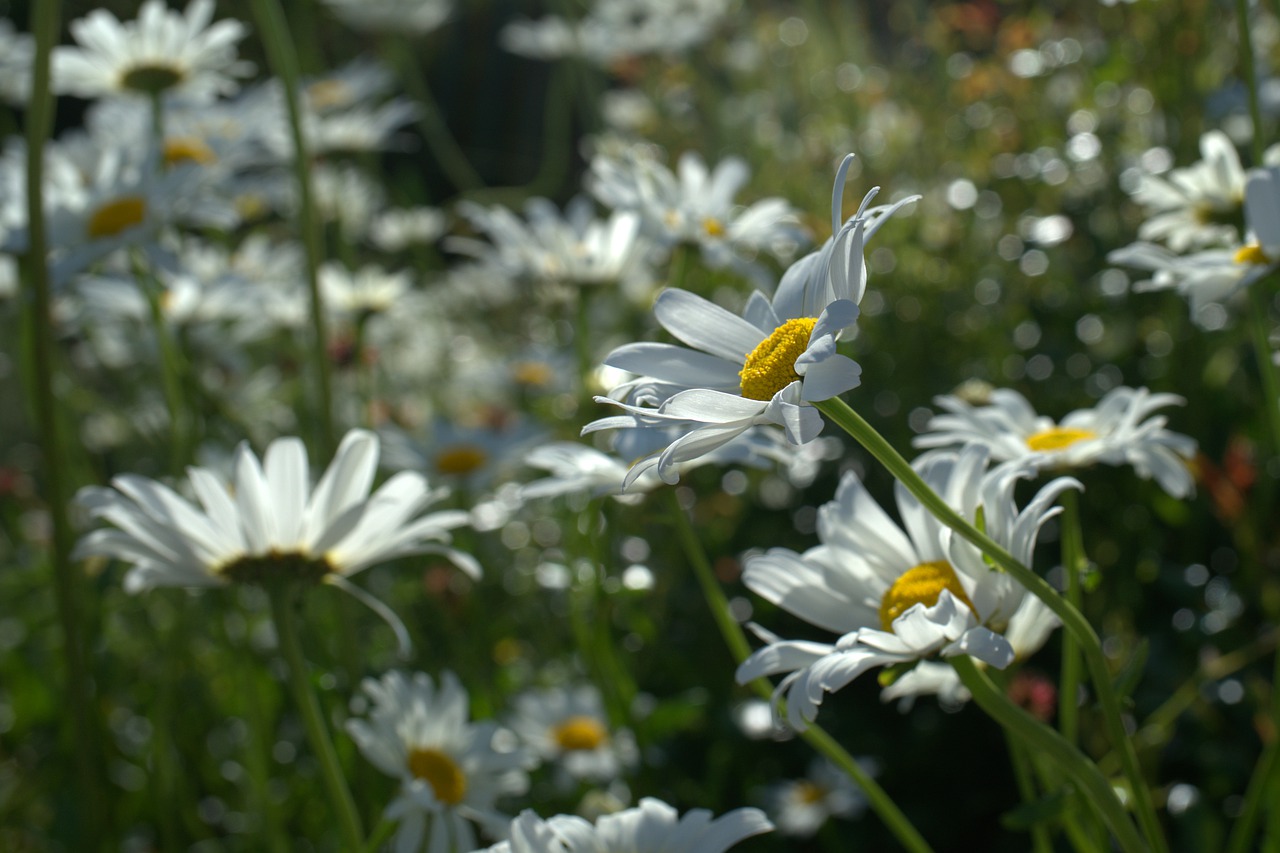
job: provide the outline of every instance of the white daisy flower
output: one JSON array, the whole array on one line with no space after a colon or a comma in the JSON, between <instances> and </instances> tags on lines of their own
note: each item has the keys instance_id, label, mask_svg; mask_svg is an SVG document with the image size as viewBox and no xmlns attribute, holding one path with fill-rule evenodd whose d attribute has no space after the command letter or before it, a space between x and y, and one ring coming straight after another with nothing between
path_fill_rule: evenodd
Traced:
<instances>
[{"instance_id":1,"label":"white daisy flower","mask_svg":"<svg viewBox=\"0 0 1280 853\"><path fill-rule=\"evenodd\" d=\"M841 225L841 198L851 154L839 167L832 199L833 236L821 249L796 262L785 272L772 301L757 291L751 294L741 317L693 293L678 289L665 289L655 302L655 316L669 333L695 349L663 343L633 343L617 348L604 360L608 366L640 375L609 392L632 402L600 397L596 401L617 405L631 415L598 420L586 426L582 432L644 426L682 426L684 433L658 455L658 473L668 484L678 481L678 466L720 447L757 424L771 423L783 426L791 443L799 445L813 440L824 424L812 403L830 399L859 385L861 367L836 351L836 342L852 329L866 284L863 244L895 210L916 197L882 208L867 208L879 189L868 192L855 216ZM627 486L644 469L633 467Z\"/></svg>"},{"instance_id":2,"label":"white daisy flower","mask_svg":"<svg viewBox=\"0 0 1280 853\"><path fill-rule=\"evenodd\" d=\"M807 622L841 635L834 644L814 641L785 641L760 630L767 643L737 668L738 683L785 673L774 696L786 695L788 723L800 730L815 718L824 693L837 691L873 667L896 666L906 669L920 660L966 654L1000 670L1010 665L1016 653L1005 633L1028 592L1007 574L989 567L980 551L933 517L900 483L895 492L904 527L895 524L869 494L853 472L843 476L834 501L819 510L819 545L801 554L780 547L747 558L742 581L754 592ZM980 512L986 533L1024 565L1029 564L1040 527L1061 510L1051 504L1064 489L1080 486L1074 479L1058 478L1041 489L1025 510L1018 511L1011 494L1024 469L1009 464L985 473L987 450L972 444L959 454L936 452L923 456L913 464L925 481L969 522L977 522Z\"/></svg>"},{"instance_id":3,"label":"white daisy flower","mask_svg":"<svg viewBox=\"0 0 1280 853\"><path fill-rule=\"evenodd\" d=\"M327 262L319 268L319 282L323 295L326 309L338 316L351 320L391 311L412 287L412 272L408 270L389 272L376 265L368 264L353 272L335 262Z\"/></svg>"},{"instance_id":4,"label":"white daisy flower","mask_svg":"<svg viewBox=\"0 0 1280 853\"><path fill-rule=\"evenodd\" d=\"M1167 417L1152 413L1165 406L1185 404L1183 397L1166 393L1151 394L1146 388L1117 387L1108 392L1095 407L1073 411L1056 424L1052 419L1037 414L1025 397L1010 389L994 389L987 405L975 406L954 395L937 396L933 401L947 413L931 417L924 433L912 440L916 447L932 448L977 443L987 447L994 461L1017 461L1035 472L1085 468L1094 464L1131 465L1142 479L1154 478L1164 490L1174 497L1185 497L1193 491L1194 481L1188 465L1197 448L1193 439L1165 428Z\"/></svg>"},{"instance_id":5,"label":"white daisy flower","mask_svg":"<svg viewBox=\"0 0 1280 853\"><path fill-rule=\"evenodd\" d=\"M385 64L367 57L359 57L340 68L304 82L301 92L304 106L309 113L319 115L348 109L373 100L380 100L394 90L396 85L394 74Z\"/></svg>"},{"instance_id":6,"label":"white daisy flower","mask_svg":"<svg viewBox=\"0 0 1280 853\"><path fill-rule=\"evenodd\" d=\"M76 558L103 555L133 564L123 583L130 593L161 586L212 587L247 582L306 581L332 584L352 594L389 621L403 646L408 646L404 628L388 609L346 579L373 565L407 555L441 553L473 577L481 572L475 559L448 546L451 530L469 523L467 513L458 510L424 514L423 510L446 495L417 473L399 472L370 495L380 450L376 435L355 429L346 435L330 465L313 489L310 480L306 450L298 438L282 438L271 442L261 463L245 443L235 452L233 481L229 484L211 470L191 466L186 485L199 501L199 507L160 482L136 475L119 475L112 480L113 488L85 487L76 499L91 515L115 526L91 531L77 543Z\"/></svg>"},{"instance_id":7,"label":"white daisy flower","mask_svg":"<svg viewBox=\"0 0 1280 853\"><path fill-rule=\"evenodd\" d=\"M612 780L637 762L638 754L633 735L625 729L611 729L599 691L593 686L584 684L573 688L553 687L527 692L516 697L514 714L510 717L509 726L532 752L544 761L555 761L573 778L603 783Z\"/></svg>"},{"instance_id":8,"label":"white daisy flower","mask_svg":"<svg viewBox=\"0 0 1280 853\"><path fill-rule=\"evenodd\" d=\"M680 817L675 808L655 798L643 798L638 807L602 816L593 825L580 817L560 815L545 821L528 809L510 824L510 840L488 848L487 853L723 853L743 839L772 830L773 826L759 809L742 807L713 820L709 811L697 808Z\"/></svg>"},{"instance_id":9,"label":"white daisy flower","mask_svg":"<svg viewBox=\"0 0 1280 853\"><path fill-rule=\"evenodd\" d=\"M487 484L512 469L528 447L542 443L545 437L542 427L531 421L501 410L487 410L488 418L466 423L457 422L441 417L433 420L428 439L421 440L392 425L380 430L385 450L384 464L397 468L425 471L437 477L455 478L473 488Z\"/></svg>"},{"instance_id":10,"label":"white daisy flower","mask_svg":"<svg viewBox=\"0 0 1280 853\"><path fill-rule=\"evenodd\" d=\"M415 245L426 245L432 243L447 231L447 220L445 214L438 209L429 207L413 207L415 208L391 209L382 212L370 223L368 236L371 242L379 249L385 252L398 252Z\"/></svg>"},{"instance_id":11,"label":"white daisy flower","mask_svg":"<svg viewBox=\"0 0 1280 853\"><path fill-rule=\"evenodd\" d=\"M448 19L453 9L453 0L323 0L324 5L341 21L354 29L372 32L423 35L436 29Z\"/></svg>"},{"instance_id":12,"label":"white daisy flower","mask_svg":"<svg viewBox=\"0 0 1280 853\"><path fill-rule=\"evenodd\" d=\"M1238 242L1245 187L1245 174L1234 145L1225 134L1217 130L1210 130L1201 136L1200 147L1203 159L1189 167L1171 170L1166 177L1144 172L1132 197L1147 210L1148 218L1139 229L1140 240L1164 243L1175 252L1181 253L1191 249Z\"/></svg>"},{"instance_id":13,"label":"white daisy flower","mask_svg":"<svg viewBox=\"0 0 1280 853\"><path fill-rule=\"evenodd\" d=\"M812 837L832 817L848 819L856 818L865 810L866 800L849 775L826 759L816 759L811 763L806 778L780 782L767 787L763 794L765 810L781 835L802 838ZM864 770L873 770L868 760L863 760Z\"/></svg>"},{"instance_id":14,"label":"white daisy flower","mask_svg":"<svg viewBox=\"0 0 1280 853\"><path fill-rule=\"evenodd\" d=\"M234 78L253 73L253 64L237 60L235 44L248 33L243 23L225 19L210 26L214 11L214 0L192 0L183 14L168 10L162 0L148 0L141 6L137 20L123 23L106 10L96 9L85 17L71 22L68 28L80 47L55 47L51 61L52 85L55 92L89 98L127 93L148 95L171 91L202 102L233 93L239 88Z\"/></svg>"},{"instance_id":15,"label":"white daisy flower","mask_svg":"<svg viewBox=\"0 0 1280 853\"><path fill-rule=\"evenodd\" d=\"M413 853L424 848L430 853L453 853L476 848L475 823L493 838L504 835L511 818L495 809L495 802L500 796L520 794L527 789L527 756L520 750L499 751L495 746L496 723L469 721L468 694L452 672L442 673L438 687L428 674L391 671L378 680L366 679L361 686L373 704L367 719L349 719L345 727L366 758L385 773L402 781L400 791L384 812L387 819L400 822L392 845L396 853Z\"/></svg>"},{"instance_id":16,"label":"white daisy flower","mask_svg":"<svg viewBox=\"0 0 1280 853\"><path fill-rule=\"evenodd\" d=\"M700 247L705 264L715 269L741 264L742 259L764 249L780 257L789 257L803 236L796 212L786 200L776 197L760 200L743 209L733 199L750 178L750 169L742 158L728 157L709 171L699 154L689 151L680 156L677 173L635 148L623 159L600 154L593 158L588 179L589 189L601 202L614 209L635 211L642 217L645 230L665 244L689 243Z\"/></svg>"},{"instance_id":17,"label":"white daisy flower","mask_svg":"<svg viewBox=\"0 0 1280 853\"><path fill-rule=\"evenodd\" d=\"M30 34L15 31L11 22L6 19L0 19L0 101L16 106L24 106L29 103L31 92L31 73L35 52L35 40Z\"/></svg>"}]
</instances>

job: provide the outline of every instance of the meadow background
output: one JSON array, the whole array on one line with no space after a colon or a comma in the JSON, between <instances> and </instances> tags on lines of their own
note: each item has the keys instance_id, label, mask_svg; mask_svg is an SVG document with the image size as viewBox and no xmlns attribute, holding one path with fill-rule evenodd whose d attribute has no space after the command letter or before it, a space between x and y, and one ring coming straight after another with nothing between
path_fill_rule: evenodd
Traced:
<instances>
[{"instance_id":1,"label":"meadow background","mask_svg":"<svg viewBox=\"0 0 1280 853\"><path fill-rule=\"evenodd\" d=\"M753 284L730 270L711 270L691 250L631 294L599 289L578 316L548 283L463 270L470 262L438 240L402 251L380 252L360 234L358 205L430 205L445 212L447 235L477 237L459 201L519 206L543 195L561 205L581 192L592 148L642 138L667 154L739 157L752 167L739 202L779 195L803 213L803 225L820 242L826 225L834 164L855 151L850 196L874 186L923 199L890 222L868 247L869 288L850 353L863 367L863 385L844 397L906 455L935 397L973 380L1018 389L1045 415L1090 405L1117 385L1183 395L1170 427L1194 437L1201 450L1194 498L1177 501L1126 469L1100 467L1080 474L1086 548L1095 573L1085 604L1125 696L1142 758L1174 850L1221 850L1263 744L1273 742L1271 658L1280 614L1275 498L1280 462L1269 445L1261 409L1261 379L1242 311L1229 310L1219 328L1198 327L1175 292L1135 293L1106 253L1134 240L1144 215L1128 194L1141 171L1160 173L1198 160L1200 133L1225 128L1249 165L1249 119L1237 47L1236 7L1211 0L1105 5L1094 2L733 2L696 48L623 58L604 67L571 59L541 62L503 51L498 34L516 17L578 13L580 4L464 0L445 24L421 37L380 36L349 29L313 0L286 0L303 73L314 79L360 56L384 60L396 75L396 92L421 103L425 82L476 181L458 181L412 121L396 131L393 144L325 157L375 200L347 193L324 226L324 256L410 271L416 306L430 306L429 317L392 325L379 315L330 325L336 419L342 427L400 425L423 439L430 473L451 485L458 509L489 508L454 544L471 552L486 573L477 583L435 559L407 557L359 579L403 619L415 641L403 662L390 631L357 601L324 588L305 598L303 643L338 749L367 825L373 824L396 786L361 757L341 727L361 679L396 667L456 672L470 691L473 717L503 719L514 696L535 684L595 682L616 722L635 732L641 761L609 790L564 787L536 771L530 793L507 804L546 815L653 797L718 813L759 802L769 783L804 775L811 751L794 737L761 735L754 693L733 683L734 667L656 492L634 507L585 497L493 509L504 488L536 473L519 462L532 444L577 438L581 425L607 413L577 387L576 366L583 345L595 364L617 344L655 338L651 297L677 274L684 287L738 305ZM251 587L196 593L162 588L135 597L122 591L123 566L81 562L75 577L74 622L91 682L87 708L70 709L65 649L50 566L50 517L33 414L23 291L15 284L0 299L0 848L14 850L338 850L318 771L285 690L264 595ZM818 721L854 755L874 761L878 781L938 850L1027 850L1003 734L976 707L948 708L929 697L907 710L881 701L874 677L828 698ZM747 550L815 545L816 508L833 495L841 470L859 470L887 506L892 480L831 426L825 456L811 473L701 468L675 487L737 611L790 638L821 634L748 593L737 579ZM159 351L146 322L112 332L125 346L106 359L92 317L70 310L56 326L59 416L74 439L66 458L75 485L105 484L113 474L169 471L168 421L157 377ZM184 342L198 435L193 457L206 463L247 439L260 451L277 435L301 435L325 465L303 329L244 343L193 332ZM893 849L893 839L873 814L829 822L810 840L769 834L740 848L759 852ZM430 447L449 428L484 436L493 465L465 478L430 471ZM1260 71L1280 56L1280 21L1257 9L1251 26ZM242 4L219 2L218 17L240 17L252 33L238 47L264 80L272 66ZM216 237L228 247L254 232L291 240L288 215L273 212ZM87 104L62 97L55 136L81 126ZM1025 668L1056 680L1059 634ZM1082 746L1101 759L1108 748L1086 707ZM0 132L16 135L25 124L22 104L0 106ZM25 31L30 8L0 1L0 14ZM1042 536L1041 573L1055 567L1054 528ZM76 741L68 720L80 710L90 736ZM1274 141L1276 100L1257 132ZM64 3L64 24L98 6ZM764 254L756 260L776 279L786 265ZM126 20L136 7L122 2L101 5ZM85 838L94 813L102 837Z\"/></svg>"}]
</instances>

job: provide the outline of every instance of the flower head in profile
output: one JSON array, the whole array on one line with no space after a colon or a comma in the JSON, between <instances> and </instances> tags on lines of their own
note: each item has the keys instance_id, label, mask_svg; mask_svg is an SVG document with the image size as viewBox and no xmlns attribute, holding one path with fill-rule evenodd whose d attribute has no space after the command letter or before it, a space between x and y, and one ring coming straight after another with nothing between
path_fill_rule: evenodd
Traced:
<instances>
[{"instance_id":1,"label":"flower head in profile","mask_svg":"<svg viewBox=\"0 0 1280 853\"><path fill-rule=\"evenodd\" d=\"M849 819L857 817L865 809L866 800L849 775L828 760L814 759L805 778L786 780L769 785L764 792L765 811L776 826L780 835L802 838L812 837L832 817ZM858 762L869 772L875 769L867 758Z\"/></svg>"},{"instance_id":2,"label":"flower head in profile","mask_svg":"<svg viewBox=\"0 0 1280 853\"><path fill-rule=\"evenodd\" d=\"M141 7L136 21L122 22L102 8L68 25L78 47L55 47L52 59L53 91L88 98L127 93L150 95L171 91L202 102L236 92L238 85L234 78L249 75L253 64L237 60L235 44L248 33L239 21L226 20L211 24L215 0L192 0L183 14L167 9L163 0L147 0Z\"/></svg>"},{"instance_id":3,"label":"flower head in profile","mask_svg":"<svg viewBox=\"0 0 1280 853\"><path fill-rule=\"evenodd\" d=\"M520 749L502 751L495 747L496 723L470 721L468 694L452 672L442 673L438 685L428 674L391 671L378 680L366 679L361 686L372 705L366 719L350 719L346 728L366 758L385 773L401 781L400 791L384 812L387 819L400 823L393 844L400 853L422 850L425 840L427 853L452 853L477 847L476 824L492 837L504 836L511 818L494 807L498 797L522 794L527 787L527 756Z\"/></svg>"},{"instance_id":4,"label":"flower head in profile","mask_svg":"<svg viewBox=\"0 0 1280 853\"><path fill-rule=\"evenodd\" d=\"M1189 167L1171 170L1166 177L1148 173L1142 175L1132 196L1148 212L1148 219L1139 229L1139 239L1165 244L1176 252L1238 242L1245 187L1245 174L1234 145L1224 132L1211 129L1200 138L1201 160Z\"/></svg>"},{"instance_id":5,"label":"flower head in profile","mask_svg":"<svg viewBox=\"0 0 1280 853\"><path fill-rule=\"evenodd\" d=\"M1058 422L1036 413L1024 396L1010 389L994 389L986 405L975 406L955 395L936 396L935 403L946 412L930 418L925 432L914 439L915 446L928 448L951 447L973 442L988 448L994 461L1017 461L1036 471L1086 468L1094 464L1130 465L1142 479L1154 478L1167 493L1180 498L1191 494L1195 483L1188 465L1196 450L1195 440L1166 428L1167 417L1153 413L1166 406L1183 404L1185 399L1169 393L1151 393L1145 388L1118 387L1108 392L1095 407L1073 411Z\"/></svg>"},{"instance_id":6,"label":"flower head in profile","mask_svg":"<svg viewBox=\"0 0 1280 853\"><path fill-rule=\"evenodd\" d=\"M587 425L583 431L678 425L682 434L656 454L658 474L669 484L678 480L678 466L721 447L758 423L780 424L793 444L805 444L822 430L822 418L812 405L857 387L862 368L836 350L837 341L854 327L866 282L863 244L889 216L914 196L884 208L868 208L878 189L868 193L854 217L841 224L841 199L851 155L839 167L833 195L833 236L821 249L796 262L785 273L772 300L753 291L741 316L688 291L672 288L658 295L654 314L667 331L688 346L660 343L631 343L613 350L604 363L639 376L596 400L620 407L628 415L602 419ZM626 485L644 469L636 467Z\"/></svg>"},{"instance_id":7,"label":"flower head in profile","mask_svg":"<svg viewBox=\"0 0 1280 853\"><path fill-rule=\"evenodd\" d=\"M637 807L599 817L594 825L580 817L559 815L545 821L528 809L511 823L509 840L488 848L487 853L723 853L743 839L772 830L773 826L759 809L740 808L714 819L707 810L695 809L680 817L675 808L660 800L645 797Z\"/></svg>"},{"instance_id":8,"label":"flower head in profile","mask_svg":"<svg viewBox=\"0 0 1280 853\"><path fill-rule=\"evenodd\" d=\"M820 508L818 531L822 544L800 554L780 547L747 559L743 579L749 589L805 621L841 636L836 642L786 641L760 630L767 643L737 669L740 684L762 676L785 674L774 695L787 697L787 720L798 730L814 719L825 693L833 693L874 667L910 668L918 662L964 654L1003 670L1019 653L1007 636L1030 595L1010 576L989 566L981 552L939 522L899 483L896 495L903 526L894 523L873 499L855 474L843 477L834 501ZM1013 500L1013 488L1025 471L1013 464L986 471L987 450L972 444L959 453L928 453L913 464L922 477L950 506L971 522L981 517L986 533L1024 565L1029 563L1040 526L1061 510L1051 504L1063 490L1080 485L1070 478L1058 478L1042 488L1025 509L1019 510Z\"/></svg>"},{"instance_id":9,"label":"flower head in profile","mask_svg":"<svg viewBox=\"0 0 1280 853\"><path fill-rule=\"evenodd\" d=\"M572 778L603 782L611 781L636 762L638 755L632 734L624 729L615 730L609 723L599 691L591 685L580 685L574 688L554 687L523 693L515 699L515 712L510 721L510 727L527 747L545 761L556 761Z\"/></svg>"},{"instance_id":10,"label":"flower head in profile","mask_svg":"<svg viewBox=\"0 0 1280 853\"><path fill-rule=\"evenodd\" d=\"M133 564L124 582L130 593L161 586L210 587L241 583L317 582L335 585L359 598L391 623L404 647L408 641L403 628L390 610L346 579L376 564L411 554L442 553L467 572L478 577L479 567L474 558L448 546L451 530L469 522L463 511L423 512L428 506L446 496L445 490L431 488L425 477L413 472L399 472L371 494L380 445L374 434L357 429L347 434L322 478L312 487L306 450L298 438L279 438L270 444L261 462L245 443L234 454L232 482L228 483L208 468L189 467L187 485L198 501L198 506L164 484L138 475L119 475L112 480L113 488L85 487L76 499L91 515L114 525L86 533L76 548L77 557L106 556Z\"/></svg>"}]
</instances>

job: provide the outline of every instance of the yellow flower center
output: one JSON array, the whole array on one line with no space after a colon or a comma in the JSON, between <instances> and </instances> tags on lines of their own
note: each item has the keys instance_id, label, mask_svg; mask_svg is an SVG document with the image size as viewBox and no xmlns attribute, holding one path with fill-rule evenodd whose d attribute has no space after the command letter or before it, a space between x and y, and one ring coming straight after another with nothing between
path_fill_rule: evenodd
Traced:
<instances>
[{"instance_id":1,"label":"yellow flower center","mask_svg":"<svg viewBox=\"0 0 1280 853\"><path fill-rule=\"evenodd\" d=\"M800 377L795 370L795 362L808 346L809 339L816 322L814 318L799 318L786 321L746 356L740 375L742 397L764 401L770 401L776 393Z\"/></svg>"},{"instance_id":2,"label":"yellow flower center","mask_svg":"<svg viewBox=\"0 0 1280 853\"><path fill-rule=\"evenodd\" d=\"M590 716L580 715L567 718L552 728L552 738L561 749L567 751L587 751L596 749L606 742L608 737L606 729L601 722Z\"/></svg>"},{"instance_id":3,"label":"yellow flower center","mask_svg":"<svg viewBox=\"0 0 1280 853\"><path fill-rule=\"evenodd\" d=\"M907 571L897 579L883 597L879 609L882 630L892 632L892 622L916 604L924 604L927 608L935 605L944 589L949 591L959 602L973 610L973 604L968 598L952 566L945 559L920 564Z\"/></svg>"},{"instance_id":4,"label":"yellow flower center","mask_svg":"<svg viewBox=\"0 0 1280 853\"><path fill-rule=\"evenodd\" d=\"M194 137L179 137L165 140L163 151L163 161L166 166L171 167L187 163L199 165L209 165L217 161L217 157L213 150L201 139Z\"/></svg>"},{"instance_id":5,"label":"yellow flower center","mask_svg":"<svg viewBox=\"0 0 1280 853\"><path fill-rule=\"evenodd\" d=\"M140 65L129 70L121 77L121 83L123 87L148 94L156 94L172 87L181 82L184 77L183 71L172 66L160 65Z\"/></svg>"},{"instance_id":6,"label":"yellow flower center","mask_svg":"<svg viewBox=\"0 0 1280 853\"><path fill-rule=\"evenodd\" d=\"M1096 433L1089 430L1056 426L1030 436L1025 440L1029 449L1039 452L1050 452L1064 449L1080 441L1096 438Z\"/></svg>"},{"instance_id":7,"label":"yellow flower center","mask_svg":"<svg viewBox=\"0 0 1280 853\"><path fill-rule=\"evenodd\" d=\"M703 220L703 227L705 231L710 237L717 238L725 235L725 227L719 220L713 217L708 217Z\"/></svg>"},{"instance_id":8,"label":"yellow flower center","mask_svg":"<svg viewBox=\"0 0 1280 853\"><path fill-rule=\"evenodd\" d=\"M548 385L553 377L552 368L544 362L529 361L531 362L521 362L515 365L512 370L513 379L521 385L536 386L543 386Z\"/></svg>"},{"instance_id":9,"label":"yellow flower center","mask_svg":"<svg viewBox=\"0 0 1280 853\"><path fill-rule=\"evenodd\" d=\"M322 110L343 106L351 101L351 94L350 87L338 80L321 80L307 87L306 94L311 106L315 109Z\"/></svg>"},{"instance_id":10,"label":"yellow flower center","mask_svg":"<svg viewBox=\"0 0 1280 853\"><path fill-rule=\"evenodd\" d=\"M414 777L424 780L430 785L437 800L447 805L456 805L464 799L467 789L467 780L465 774L454 759L440 750L429 748L416 748L409 751L408 759L409 768Z\"/></svg>"},{"instance_id":11,"label":"yellow flower center","mask_svg":"<svg viewBox=\"0 0 1280 853\"><path fill-rule=\"evenodd\" d=\"M267 200L261 195L246 193L235 197L233 201L236 210L243 219L249 220L258 219L268 212Z\"/></svg>"},{"instance_id":12,"label":"yellow flower center","mask_svg":"<svg viewBox=\"0 0 1280 853\"><path fill-rule=\"evenodd\" d=\"M97 239L116 236L122 232L143 222L147 212L147 202L143 196L131 195L113 199L99 206L88 219L87 234L92 239Z\"/></svg>"},{"instance_id":13,"label":"yellow flower center","mask_svg":"<svg viewBox=\"0 0 1280 853\"><path fill-rule=\"evenodd\" d=\"M1240 264L1265 265L1270 264L1272 261L1263 251L1260 244L1252 243L1243 246L1235 252L1233 259L1235 263Z\"/></svg>"},{"instance_id":14,"label":"yellow flower center","mask_svg":"<svg viewBox=\"0 0 1280 853\"><path fill-rule=\"evenodd\" d=\"M488 454L481 448L475 445L467 444L462 444L442 450L436 457L436 467L441 474L450 475L463 475L473 473L482 467L487 462Z\"/></svg>"},{"instance_id":15,"label":"yellow flower center","mask_svg":"<svg viewBox=\"0 0 1280 853\"><path fill-rule=\"evenodd\" d=\"M825 798L827 791L821 787L809 781L801 781L796 784L795 796L797 800L803 804L810 805L815 804L821 801Z\"/></svg>"}]
</instances>

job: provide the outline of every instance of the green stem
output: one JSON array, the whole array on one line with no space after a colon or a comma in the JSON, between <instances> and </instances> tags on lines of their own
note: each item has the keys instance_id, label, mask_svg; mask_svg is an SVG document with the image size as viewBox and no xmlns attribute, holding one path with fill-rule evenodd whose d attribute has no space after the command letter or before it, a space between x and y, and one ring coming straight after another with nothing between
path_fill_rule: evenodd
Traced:
<instances>
[{"instance_id":1,"label":"green stem","mask_svg":"<svg viewBox=\"0 0 1280 853\"><path fill-rule=\"evenodd\" d=\"M25 389L32 403L44 471L43 487L52 529L51 558L57 614L64 640L66 701L71 711L63 716L75 755L80 802L85 805L84 824L77 827L76 841L86 849L99 849L110 846L102 794L107 786L99 780L99 748L85 658L86 643L82 634L81 579L70 559L75 537L68 508L73 483L55 389L55 349L43 191L45 143L53 127L54 103L50 87L50 55L59 38L61 3L57 0L44 0L33 7L31 22L35 48L32 70L32 92L26 114L26 170L28 249L22 264L24 274L33 383Z\"/></svg>"},{"instance_id":2,"label":"green stem","mask_svg":"<svg viewBox=\"0 0 1280 853\"><path fill-rule=\"evenodd\" d=\"M158 351L161 384L170 420L170 461L172 473L180 475L188 461L190 445L190 418L186 407L181 376L181 353L165 317L162 303L164 286L147 270L141 251L135 251L132 256L135 279L147 302Z\"/></svg>"},{"instance_id":3,"label":"green stem","mask_svg":"<svg viewBox=\"0 0 1280 853\"><path fill-rule=\"evenodd\" d=\"M1261 135L1261 117L1258 99L1258 89L1252 45L1250 36L1249 15L1249 0L1236 0L1240 67L1240 71L1246 84L1249 111L1252 124L1251 143L1252 165L1261 168L1263 161L1263 145Z\"/></svg>"},{"instance_id":4,"label":"green stem","mask_svg":"<svg viewBox=\"0 0 1280 853\"><path fill-rule=\"evenodd\" d=\"M323 782L337 818L338 827L345 849L355 851L363 848L363 833L359 816L341 768L317 699L309 683L306 665L298 638L293 609L292 590L287 586L273 586L268 589L273 620L281 653L287 665L289 682L294 701L302 718L310 744L317 757Z\"/></svg>"},{"instance_id":5,"label":"green stem","mask_svg":"<svg viewBox=\"0 0 1280 853\"><path fill-rule=\"evenodd\" d=\"M393 821L384 819L376 826L366 842L361 849L365 853L377 853L390 838L395 830L397 824Z\"/></svg>"},{"instance_id":6,"label":"green stem","mask_svg":"<svg viewBox=\"0 0 1280 853\"><path fill-rule=\"evenodd\" d=\"M1025 746L1013 736L1012 731L1006 730L1005 735L1016 785L1022 802L1028 804L1035 802L1037 798L1030 757ZM1052 841L1047 828L1041 823L1035 823L1029 829L1031 836L1033 853L1052 853Z\"/></svg>"},{"instance_id":7,"label":"green stem","mask_svg":"<svg viewBox=\"0 0 1280 853\"><path fill-rule=\"evenodd\" d=\"M750 655L750 646L740 625L732 616L727 599L714 574L710 561L686 512L680 505L675 489L668 489L669 513L686 556L692 566L717 626L735 661L740 664ZM799 735L821 754L842 769L862 790L872 808L905 849L919 853L929 853L932 849L914 826L879 785L838 742L816 724L811 724ZM749 684L763 699L772 701L772 688L767 680L759 678Z\"/></svg>"},{"instance_id":8,"label":"green stem","mask_svg":"<svg viewBox=\"0 0 1280 853\"><path fill-rule=\"evenodd\" d=\"M1066 490L1060 498L1064 511L1062 515L1062 565L1064 574L1066 598L1069 604L1078 610L1082 607L1081 575L1087 567L1080 521L1078 494L1072 490ZM1064 632L1062 644L1062 656L1059 691L1059 730L1067 741L1073 744L1078 742L1079 712L1079 693L1082 671L1079 644L1074 635Z\"/></svg>"},{"instance_id":9,"label":"green stem","mask_svg":"<svg viewBox=\"0 0 1280 853\"><path fill-rule=\"evenodd\" d=\"M1248 312L1251 340L1257 361L1261 381L1265 414L1270 434L1272 456L1280 456L1280 385L1269 339L1270 331L1269 326L1270 308L1263 282L1270 281L1269 277L1248 288L1251 304Z\"/></svg>"},{"instance_id":10,"label":"green stem","mask_svg":"<svg viewBox=\"0 0 1280 853\"><path fill-rule=\"evenodd\" d=\"M1002 569L1045 603L1061 619L1065 631L1073 635L1078 642L1102 709L1110 740L1121 757L1122 767L1132 789L1135 809L1151 850L1163 853L1167 847L1151 797L1142 775L1135 749L1125 729L1120 705L1097 634L1081 613L1061 596L1043 579L1021 564L1001 546L961 516L933 491L900 454L854 410L838 397L814 405L856 440L873 456L933 515L987 555Z\"/></svg>"},{"instance_id":11,"label":"green stem","mask_svg":"<svg viewBox=\"0 0 1280 853\"><path fill-rule=\"evenodd\" d=\"M443 117L441 110L430 89L426 77L407 39L393 36L387 40L388 49L392 54L394 65L399 69L402 81L413 100L417 102L421 110L420 126L425 139L435 157L437 164L457 190L467 192L482 188L485 182L476 171L455 139Z\"/></svg>"},{"instance_id":12,"label":"green stem","mask_svg":"<svg viewBox=\"0 0 1280 853\"><path fill-rule=\"evenodd\" d=\"M1231 833L1227 849L1229 853L1244 853L1252 849L1261 849L1269 851L1280 849L1280 837L1276 837L1274 820L1268 820L1265 843L1259 848L1254 848L1252 844L1263 809L1267 808L1272 816L1276 810L1274 795L1268 797L1268 792L1273 792L1280 784L1280 700L1280 662L1280 652L1276 653L1274 666L1270 718L1272 729L1272 739L1263 750L1247 788L1244 808Z\"/></svg>"},{"instance_id":13,"label":"green stem","mask_svg":"<svg viewBox=\"0 0 1280 853\"><path fill-rule=\"evenodd\" d=\"M303 134L301 108L298 92L300 78L296 54L289 36L289 28L278 0L253 0L254 13L263 37L264 45L270 63L283 85L295 152L293 165L299 194L298 224L305 250L305 262L310 304L310 316L314 339L312 353L320 408L321 456L328 457L336 450L336 431L334 423L331 370L328 353L328 334L317 270L321 262L321 234L313 203L309 171L309 154Z\"/></svg>"},{"instance_id":14,"label":"green stem","mask_svg":"<svg viewBox=\"0 0 1280 853\"><path fill-rule=\"evenodd\" d=\"M989 716L1006 730L1022 740L1028 748L1049 758L1062 769L1088 799L1099 809L1117 841L1126 853L1140 853L1149 849L1129 817L1115 792L1093 763L1057 732L1041 723L1011 701L969 657L961 655L950 658L950 662L977 703Z\"/></svg>"}]
</instances>

